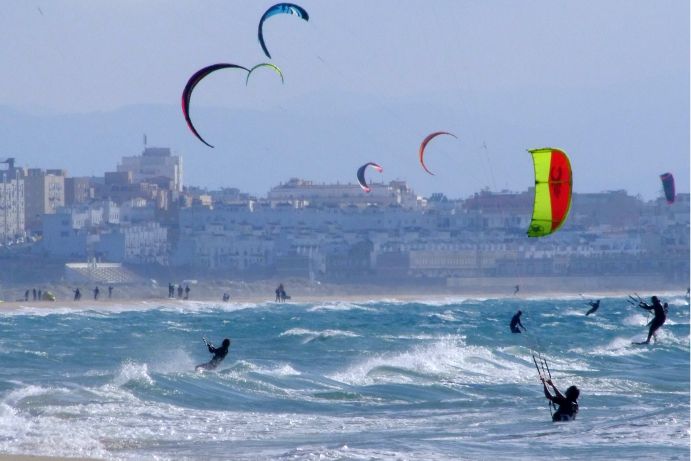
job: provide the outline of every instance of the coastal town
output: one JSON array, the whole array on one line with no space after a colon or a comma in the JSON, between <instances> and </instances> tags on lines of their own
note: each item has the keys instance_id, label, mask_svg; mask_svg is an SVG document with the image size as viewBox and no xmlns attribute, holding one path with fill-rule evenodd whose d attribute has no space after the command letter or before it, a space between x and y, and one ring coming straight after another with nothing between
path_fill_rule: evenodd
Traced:
<instances>
[{"instance_id":1,"label":"coastal town","mask_svg":"<svg viewBox=\"0 0 691 461\"><path fill-rule=\"evenodd\" d=\"M372 184L368 194L356 183L317 184L305 179L287 178L260 198L232 187L210 190L183 184L183 157L167 148L145 146L140 154L123 157L113 170L94 177L72 177L64 169L22 168L14 157L0 162L0 262L3 267L0 284L17 286L37 281L67 281L116 286L146 279L185 279L224 278L240 280L280 280L297 277L310 283L414 285L466 288L483 280L504 280L507 286L547 277L618 278L655 280L670 286L686 288L689 277L689 194L678 194L671 205L662 197L649 201L620 190L573 194L570 216L560 231L546 238L528 238L525 233L530 222L534 192L532 188L518 192L481 190L466 198L450 198L441 193L420 197L404 179ZM35 269L38 260L45 274Z\"/></svg>"}]
</instances>

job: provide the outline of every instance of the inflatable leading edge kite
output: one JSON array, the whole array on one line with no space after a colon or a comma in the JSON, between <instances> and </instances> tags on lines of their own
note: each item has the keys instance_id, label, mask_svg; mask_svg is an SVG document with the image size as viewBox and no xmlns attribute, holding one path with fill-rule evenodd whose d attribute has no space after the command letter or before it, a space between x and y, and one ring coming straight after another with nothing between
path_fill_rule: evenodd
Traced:
<instances>
[{"instance_id":1,"label":"inflatable leading edge kite","mask_svg":"<svg viewBox=\"0 0 691 461\"><path fill-rule=\"evenodd\" d=\"M668 204L674 203L675 199L675 187L674 178L671 173L665 173L660 176L663 186L665 197Z\"/></svg>"},{"instance_id":2,"label":"inflatable leading edge kite","mask_svg":"<svg viewBox=\"0 0 691 461\"><path fill-rule=\"evenodd\" d=\"M383 173L383 168L379 165L373 162L368 162L360 167L357 171L357 177L359 184L364 191L365 192L370 192L371 188L368 185L365 180L364 174L367 167L370 166L377 170L379 173Z\"/></svg>"},{"instance_id":3,"label":"inflatable leading edge kite","mask_svg":"<svg viewBox=\"0 0 691 461\"><path fill-rule=\"evenodd\" d=\"M268 67L274 70L274 72L278 74L281 78L281 82L284 83L284 78L282 72L279 67L273 64L269 63L261 63L256 65L250 69L246 78L246 85L248 84L249 80L250 77L253 71L261 67Z\"/></svg>"},{"instance_id":4,"label":"inflatable leading edge kite","mask_svg":"<svg viewBox=\"0 0 691 461\"><path fill-rule=\"evenodd\" d=\"M432 133L425 137L420 146L419 151L419 160L424 170L431 175L435 175L427 167L424 162L424 157L425 149L428 143L434 138L440 135L448 135L458 138L454 134L447 132L442 131L438 131Z\"/></svg>"},{"instance_id":5,"label":"inflatable leading edge kite","mask_svg":"<svg viewBox=\"0 0 691 461\"><path fill-rule=\"evenodd\" d=\"M183 91L181 101L183 114L189 128L198 139L209 147L213 148L214 146L205 141L197 131L192 123L189 112L190 102L193 90L200 81L211 73L220 69L233 68L241 69L249 73L248 69L240 65L225 63L218 63L202 68L190 77Z\"/></svg>"},{"instance_id":6,"label":"inflatable leading edge kite","mask_svg":"<svg viewBox=\"0 0 691 461\"><path fill-rule=\"evenodd\" d=\"M265 20L273 16L281 13L294 15L307 21L309 20L309 16L306 10L298 5L289 3L279 3L269 8L262 16L259 22L258 29L258 40L266 56L271 59L271 56L265 44L263 36L263 25Z\"/></svg>"},{"instance_id":7,"label":"inflatable leading edge kite","mask_svg":"<svg viewBox=\"0 0 691 461\"><path fill-rule=\"evenodd\" d=\"M566 220L570 209L572 192L572 172L570 162L567 156L563 151L553 148L542 148L529 151L533 159L535 174L535 192L533 216L527 233L529 237L541 237L551 234L560 228Z\"/></svg>"}]
</instances>

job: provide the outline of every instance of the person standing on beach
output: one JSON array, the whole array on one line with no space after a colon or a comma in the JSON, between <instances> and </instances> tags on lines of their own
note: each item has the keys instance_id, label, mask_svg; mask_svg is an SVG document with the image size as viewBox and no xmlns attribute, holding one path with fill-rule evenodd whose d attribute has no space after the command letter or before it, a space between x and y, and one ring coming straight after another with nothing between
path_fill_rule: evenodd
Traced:
<instances>
[{"instance_id":1,"label":"person standing on beach","mask_svg":"<svg viewBox=\"0 0 691 461\"><path fill-rule=\"evenodd\" d=\"M79 288L76 288L74 291L74 301L79 301L81 297L81 294Z\"/></svg>"},{"instance_id":2,"label":"person standing on beach","mask_svg":"<svg viewBox=\"0 0 691 461\"><path fill-rule=\"evenodd\" d=\"M25 292L24 297L26 302L27 301L29 300L29 296L30 290L27 289Z\"/></svg>"},{"instance_id":3,"label":"person standing on beach","mask_svg":"<svg viewBox=\"0 0 691 461\"><path fill-rule=\"evenodd\" d=\"M278 288L278 294L280 301L280 302L284 302L288 299L290 299L290 295L289 297L286 292L283 284L281 283Z\"/></svg>"},{"instance_id":4,"label":"person standing on beach","mask_svg":"<svg viewBox=\"0 0 691 461\"><path fill-rule=\"evenodd\" d=\"M183 295L183 289L181 284L179 284L177 290L177 297L180 299L182 299Z\"/></svg>"},{"instance_id":5,"label":"person standing on beach","mask_svg":"<svg viewBox=\"0 0 691 461\"><path fill-rule=\"evenodd\" d=\"M185 300L189 299L189 292L191 291L189 287L189 285L186 285L184 292L185 292L184 298Z\"/></svg>"},{"instance_id":6,"label":"person standing on beach","mask_svg":"<svg viewBox=\"0 0 691 461\"><path fill-rule=\"evenodd\" d=\"M94 300L97 300L99 295L100 291L98 287L99 286L96 286L93 291L94 295Z\"/></svg>"},{"instance_id":7,"label":"person standing on beach","mask_svg":"<svg viewBox=\"0 0 691 461\"><path fill-rule=\"evenodd\" d=\"M666 308L662 305L657 296L652 296L651 298L652 306L642 301L640 301L638 306L649 311L654 311L654 319L649 323L650 327L646 341L641 342L636 344L649 344L651 338L654 334L656 339L656 331L665 323L667 315Z\"/></svg>"},{"instance_id":8,"label":"person standing on beach","mask_svg":"<svg viewBox=\"0 0 691 461\"><path fill-rule=\"evenodd\" d=\"M111 299L112 297L113 287L114 286L110 285L108 287L108 298Z\"/></svg>"},{"instance_id":9,"label":"person standing on beach","mask_svg":"<svg viewBox=\"0 0 691 461\"><path fill-rule=\"evenodd\" d=\"M510 329L512 333L521 333L520 327L521 329L522 327L524 331L528 331L527 330L522 324L520 320L521 314L522 316L522 312L523 311L519 310L517 312L512 318L510 322Z\"/></svg>"},{"instance_id":10,"label":"person standing on beach","mask_svg":"<svg viewBox=\"0 0 691 461\"><path fill-rule=\"evenodd\" d=\"M33 298L31 298L35 301L37 297L37 292L35 288L32 289L32 294Z\"/></svg>"}]
</instances>

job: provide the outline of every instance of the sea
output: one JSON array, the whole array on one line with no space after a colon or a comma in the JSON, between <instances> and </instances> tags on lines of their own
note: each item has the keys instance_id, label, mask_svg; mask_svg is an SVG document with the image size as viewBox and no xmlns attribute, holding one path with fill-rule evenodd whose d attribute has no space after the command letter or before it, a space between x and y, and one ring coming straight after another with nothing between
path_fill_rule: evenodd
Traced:
<instances>
[{"instance_id":1,"label":"sea","mask_svg":"<svg viewBox=\"0 0 691 461\"><path fill-rule=\"evenodd\" d=\"M632 345L646 338L647 312L629 303L626 296L602 298L598 312L586 317L588 296L516 298L374 299L366 301L227 303L184 301L165 304L154 302L101 306L85 299L78 309L61 307L0 310L0 453L122 460L688 460L690 456L690 394L689 303L683 293L657 293L669 306L669 317L652 345ZM580 412L574 422L554 423L537 372L549 374L561 392L573 384L580 388ZM219 346L224 338L232 339L230 352L217 371L195 372L195 365L211 359L202 337ZM526 333L510 334L508 322L520 308Z\"/></svg>"}]
</instances>

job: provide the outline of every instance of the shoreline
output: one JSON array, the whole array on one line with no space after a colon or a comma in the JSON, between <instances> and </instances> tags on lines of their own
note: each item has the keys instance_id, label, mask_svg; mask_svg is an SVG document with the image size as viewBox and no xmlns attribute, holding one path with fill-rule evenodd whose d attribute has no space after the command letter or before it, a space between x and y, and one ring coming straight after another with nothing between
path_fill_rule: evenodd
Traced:
<instances>
[{"instance_id":1,"label":"shoreline","mask_svg":"<svg viewBox=\"0 0 691 461\"><path fill-rule=\"evenodd\" d=\"M582 293L549 291L511 294L483 293L420 292L400 293L383 292L354 294L350 293L332 294L307 294L294 297L284 303L278 303L267 296L255 295L241 296L225 301L218 299L181 299L161 297L132 297L119 299L115 298L99 300L85 299L78 301L67 300L63 301L20 301L0 302L0 313L19 311L23 309L52 310L109 310L123 307L145 309L168 308L179 306L192 306L198 304L214 304L220 306L235 306L247 304L261 305L266 304L306 304L344 302L363 303L388 301L393 303L412 302L446 302L451 303L466 300L505 299L523 300L540 298L557 299L573 299L579 301L593 299L616 298L624 298L633 292L613 289ZM664 297L686 296L683 291L669 290L661 290L657 292L638 292L644 300L653 294Z\"/></svg>"}]
</instances>

